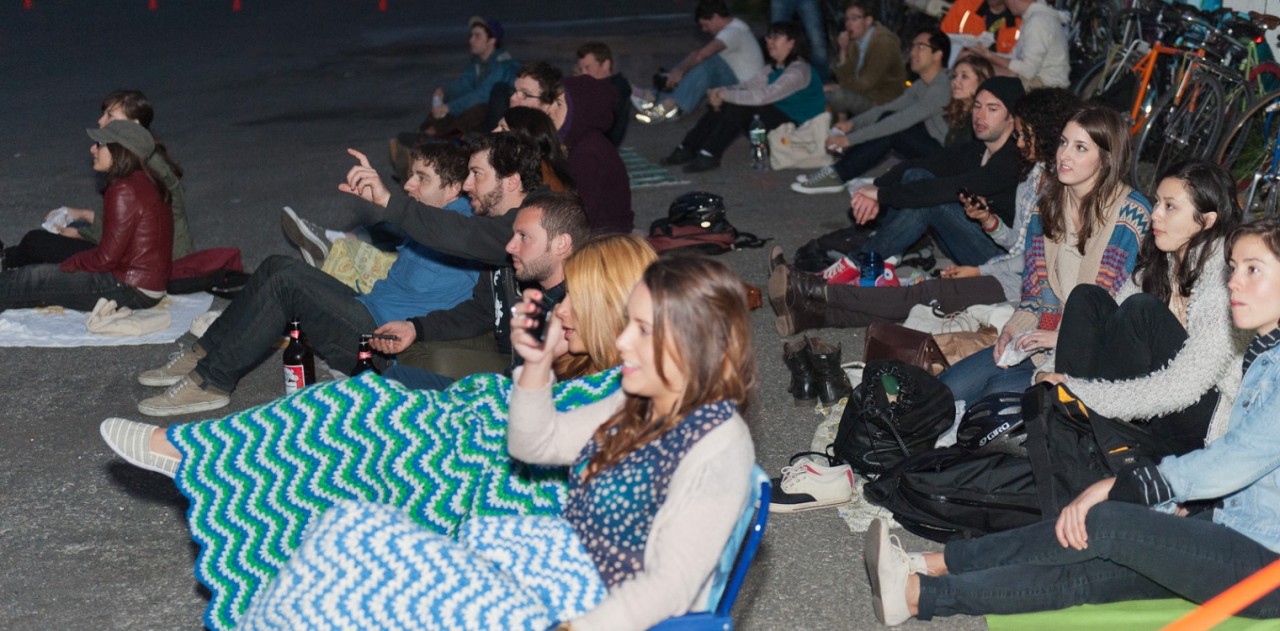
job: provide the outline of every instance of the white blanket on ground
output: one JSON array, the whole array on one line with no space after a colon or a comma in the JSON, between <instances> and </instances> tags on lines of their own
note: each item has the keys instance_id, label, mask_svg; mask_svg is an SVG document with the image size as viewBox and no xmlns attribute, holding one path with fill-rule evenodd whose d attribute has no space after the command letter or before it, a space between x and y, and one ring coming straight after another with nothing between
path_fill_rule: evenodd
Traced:
<instances>
[{"instance_id":1,"label":"white blanket on ground","mask_svg":"<svg viewBox=\"0 0 1280 631\"><path fill-rule=\"evenodd\" d=\"M162 331L135 337L123 337L90 333L85 326L91 313L53 307L49 308L8 310L0 313L0 347L68 347L136 345L169 343L175 341L187 331L195 318L210 309L214 296L203 293L167 296L155 309L166 309L170 311L171 319L170 325Z\"/></svg>"}]
</instances>

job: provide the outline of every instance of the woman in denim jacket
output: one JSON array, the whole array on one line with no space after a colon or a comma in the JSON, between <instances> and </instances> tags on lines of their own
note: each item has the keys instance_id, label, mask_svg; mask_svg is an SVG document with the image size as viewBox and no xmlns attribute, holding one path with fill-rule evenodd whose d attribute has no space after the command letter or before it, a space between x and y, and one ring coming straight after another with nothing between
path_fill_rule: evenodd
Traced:
<instances>
[{"instance_id":1,"label":"woman in denim jacket","mask_svg":"<svg viewBox=\"0 0 1280 631\"><path fill-rule=\"evenodd\" d=\"M1092 485L1063 510L1058 519L973 540L950 543L944 553L908 554L890 538L884 521L874 521L868 533L865 554L877 617L887 624L897 625L914 616L922 619L955 614L1014 613L1056 609L1078 604L1175 597L1202 603L1280 557L1280 220L1270 219L1240 226L1229 238L1231 311L1236 327L1257 333L1245 355L1243 383L1233 406L1227 433L1204 448L1179 456L1167 456L1157 465L1132 467ZM1280 591L1274 591L1242 610L1241 615L1256 618L1280 618ZM1221 500L1220 507L1190 517L1179 505L1193 500Z\"/></svg>"}]
</instances>

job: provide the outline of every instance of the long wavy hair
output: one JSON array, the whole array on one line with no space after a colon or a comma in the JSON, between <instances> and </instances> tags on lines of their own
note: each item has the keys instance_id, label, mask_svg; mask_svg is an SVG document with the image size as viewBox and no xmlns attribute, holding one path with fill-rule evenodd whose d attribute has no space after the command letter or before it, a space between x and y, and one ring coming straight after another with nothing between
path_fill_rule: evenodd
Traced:
<instances>
[{"instance_id":1,"label":"long wavy hair","mask_svg":"<svg viewBox=\"0 0 1280 631\"><path fill-rule=\"evenodd\" d=\"M1165 253L1156 246L1154 232L1148 231L1141 244L1134 274L1141 272L1143 292L1156 296L1163 302L1168 302L1172 294L1174 280L1182 297L1189 297L1216 245L1223 242L1241 222L1243 214L1235 195L1236 187L1230 175L1220 166L1206 160L1189 160L1171 166L1161 177L1161 182L1171 179L1178 181L1186 190L1193 204L1193 219L1202 229L1188 240L1180 265L1177 252ZM1217 213L1214 224L1206 228L1206 213ZM1153 205L1161 202L1152 194ZM1220 278L1211 282L1223 282Z\"/></svg>"},{"instance_id":2,"label":"long wavy hair","mask_svg":"<svg viewBox=\"0 0 1280 631\"><path fill-rule=\"evenodd\" d=\"M1133 152L1126 124L1116 111L1106 106L1086 106L1067 121L1080 125L1099 149L1100 159L1098 176L1092 189L1076 202L1083 220L1078 228L1077 250L1083 255L1089 239L1106 224L1108 209L1117 199L1126 195L1130 189L1127 178L1132 169ZM1045 238L1057 242L1065 240L1067 233L1065 215L1071 191L1054 176L1045 180L1043 193L1038 202L1037 209L1040 214Z\"/></svg>"},{"instance_id":3,"label":"long wavy hair","mask_svg":"<svg viewBox=\"0 0 1280 631\"><path fill-rule=\"evenodd\" d=\"M1030 91L1015 103L1011 112L1021 122L1024 133L1029 133L1032 141L1031 145L1034 155L1031 161L1020 155L1019 168L1019 179L1023 179L1036 163L1043 163L1051 173L1055 160L1056 149L1059 144L1061 132L1067 122L1084 106L1084 102L1070 90L1059 88L1043 88Z\"/></svg>"},{"instance_id":4,"label":"long wavy hair","mask_svg":"<svg viewBox=\"0 0 1280 631\"><path fill-rule=\"evenodd\" d=\"M675 256L657 260L645 272L641 282L651 291L653 306L653 325L652 340L655 358L662 358L671 353L685 379L684 386L673 409L669 411L654 410L651 398L628 395L620 410L596 430L594 438L601 446L588 464L585 474L587 478L619 462L627 455L676 427L688 413L701 406L720 401L731 401L744 413L756 381L756 372L744 286L738 276L723 263L699 256ZM663 361L658 359L658 376L665 384L671 382L663 369Z\"/></svg>"},{"instance_id":5,"label":"long wavy hair","mask_svg":"<svg viewBox=\"0 0 1280 631\"><path fill-rule=\"evenodd\" d=\"M960 128L972 125L972 113L976 93L965 99L952 98L946 108L945 115L951 128ZM962 65L969 67L977 77L979 86L994 75L994 69L991 63L984 58L973 56L963 58L956 62L953 73Z\"/></svg>"},{"instance_id":6,"label":"long wavy hair","mask_svg":"<svg viewBox=\"0 0 1280 631\"><path fill-rule=\"evenodd\" d=\"M602 371L620 363L619 353L615 345L615 340L624 327L626 302L631 291L640 280L645 270L658 257L651 246L641 237L630 235L610 235L593 239L579 248L564 262L564 272L578 335L587 351L582 355L566 354L556 360L554 368L558 378L567 379Z\"/></svg>"}]
</instances>

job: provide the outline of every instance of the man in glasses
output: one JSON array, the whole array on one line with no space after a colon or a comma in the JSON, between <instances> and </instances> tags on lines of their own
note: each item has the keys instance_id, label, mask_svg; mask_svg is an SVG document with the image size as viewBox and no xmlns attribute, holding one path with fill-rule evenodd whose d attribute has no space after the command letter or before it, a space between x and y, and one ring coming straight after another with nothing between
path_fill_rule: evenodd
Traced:
<instances>
[{"instance_id":1,"label":"man in glasses","mask_svg":"<svg viewBox=\"0 0 1280 631\"><path fill-rule=\"evenodd\" d=\"M828 137L828 150L842 154L837 162L814 173L800 178L792 186L793 190L804 194L835 193L845 190L845 183L859 176L879 163L893 150L906 159L924 157L940 148L945 139L949 126L945 117L945 109L951 98L950 79L945 66L950 55L950 38L938 29L922 31L913 38L909 54L910 69L919 76L899 97L883 105L874 107L844 123L838 123L835 128L844 133Z\"/></svg>"},{"instance_id":2,"label":"man in glasses","mask_svg":"<svg viewBox=\"0 0 1280 631\"><path fill-rule=\"evenodd\" d=\"M899 38L893 31L878 25L876 11L877 3L870 0L850 0L845 11L845 30L839 35L835 83L824 86L829 107L835 115L847 117L856 116L876 106L888 103L902 94L906 80L905 65L901 52L902 46Z\"/></svg>"}]
</instances>

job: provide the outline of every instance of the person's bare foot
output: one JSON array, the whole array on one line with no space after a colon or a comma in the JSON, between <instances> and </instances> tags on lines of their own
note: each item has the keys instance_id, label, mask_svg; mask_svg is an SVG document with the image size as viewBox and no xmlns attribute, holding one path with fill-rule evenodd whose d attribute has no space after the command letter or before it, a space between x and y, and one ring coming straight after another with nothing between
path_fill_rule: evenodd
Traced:
<instances>
[{"instance_id":1,"label":"person's bare foot","mask_svg":"<svg viewBox=\"0 0 1280 631\"><path fill-rule=\"evenodd\" d=\"M158 455L181 460L182 456L180 452L168 441L165 428L157 427L152 433L150 444L151 450Z\"/></svg>"}]
</instances>

